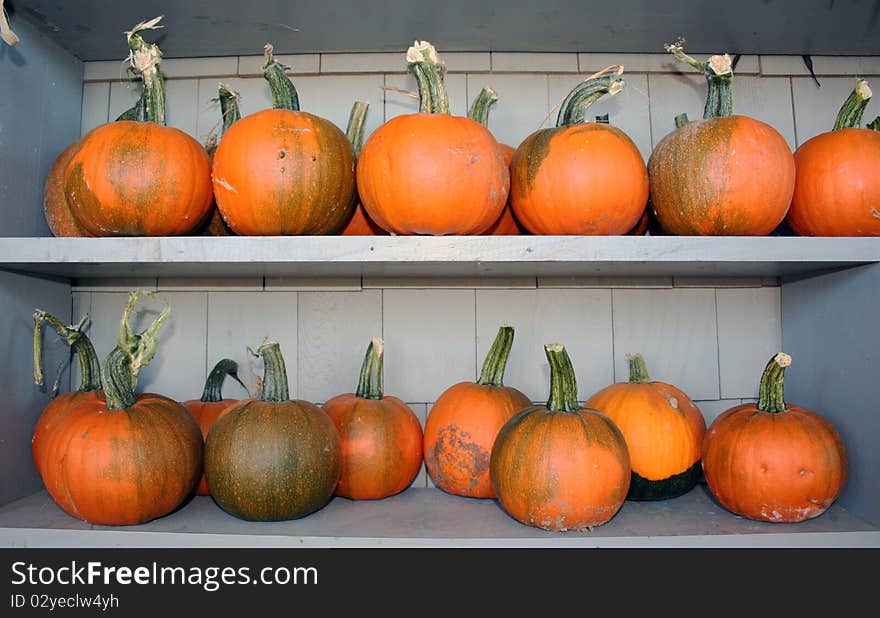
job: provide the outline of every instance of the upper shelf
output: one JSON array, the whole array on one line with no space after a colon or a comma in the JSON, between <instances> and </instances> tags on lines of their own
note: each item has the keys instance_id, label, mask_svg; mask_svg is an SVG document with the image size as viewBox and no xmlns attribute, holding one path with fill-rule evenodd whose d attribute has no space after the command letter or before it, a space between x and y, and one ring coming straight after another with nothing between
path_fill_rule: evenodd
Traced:
<instances>
[{"instance_id":1,"label":"upper shelf","mask_svg":"<svg viewBox=\"0 0 880 618\"><path fill-rule=\"evenodd\" d=\"M852 266L880 262L880 238L735 237L617 236L503 236L310 237L18 238L0 238L0 269L75 278L136 276L153 277L244 277L267 276L315 277L371 276L376 277L623 277L651 276L772 277L796 278Z\"/></svg>"},{"instance_id":2,"label":"upper shelf","mask_svg":"<svg viewBox=\"0 0 880 618\"><path fill-rule=\"evenodd\" d=\"M268 40L274 44L277 54L358 51L403 51L415 39L430 40L443 51L486 51L662 53L662 45L680 36L687 36L689 52L697 53L877 55L880 15L876 2L837 2L825 0L746 0L724 3L699 3L688 0L619 0L605 3L576 0L554 0L547 2L513 2L498 0L446 0L433 5L399 0L377 3L354 0L304 0L299 2L212 0L179 0L145 3L96 0L8 0L14 17L30 20L82 60L121 60L127 54L122 34L137 23L164 13L167 30L163 32L162 48L166 57L232 56L257 54Z\"/></svg>"}]
</instances>

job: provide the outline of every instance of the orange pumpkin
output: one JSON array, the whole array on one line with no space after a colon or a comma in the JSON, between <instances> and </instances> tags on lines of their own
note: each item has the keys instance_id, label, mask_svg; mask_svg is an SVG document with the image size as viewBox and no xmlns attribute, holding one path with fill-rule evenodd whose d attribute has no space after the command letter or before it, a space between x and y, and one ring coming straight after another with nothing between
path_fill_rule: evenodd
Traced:
<instances>
[{"instance_id":1,"label":"orange pumpkin","mask_svg":"<svg viewBox=\"0 0 880 618\"><path fill-rule=\"evenodd\" d=\"M506 421L531 403L527 396L515 388L503 385L503 376L514 335L514 328L502 325L485 359L478 382L461 382L445 390L433 405L428 415L424 432L424 456L427 470L435 485L447 493L476 498L495 498L490 477L490 457L497 434Z\"/></svg>"},{"instance_id":2,"label":"orange pumpkin","mask_svg":"<svg viewBox=\"0 0 880 618\"><path fill-rule=\"evenodd\" d=\"M159 69L161 53L155 45L146 43L140 35L141 31L155 26L156 21L136 26L128 35L132 65L142 76L144 84L144 121L122 120L98 126L82 138L64 172L64 190L71 213L79 225L95 236L162 236L187 234L203 225L210 214L212 195L209 158L203 147L183 131L165 125L165 92L164 79Z\"/></svg>"},{"instance_id":3,"label":"orange pumpkin","mask_svg":"<svg viewBox=\"0 0 880 618\"><path fill-rule=\"evenodd\" d=\"M808 236L880 236L880 131L859 127L864 110L872 94L865 80L858 80L855 88L840 110L833 130L814 137L800 145L795 153L796 177L794 192L788 216L788 223L796 234Z\"/></svg>"},{"instance_id":4,"label":"orange pumpkin","mask_svg":"<svg viewBox=\"0 0 880 618\"><path fill-rule=\"evenodd\" d=\"M339 233L344 236L361 236L388 235L389 233L380 227L368 217L358 198L355 208L351 217ZM351 111L346 134L354 149L356 158L360 153L363 145L365 128L365 119L369 104L364 101L355 101Z\"/></svg>"},{"instance_id":5,"label":"orange pumpkin","mask_svg":"<svg viewBox=\"0 0 880 618\"><path fill-rule=\"evenodd\" d=\"M650 380L642 355L636 354L629 357L630 381L610 385L590 397L585 403L585 407L601 411L617 425L625 437L631 461L632 475L627 500L661 500L677 497L691 490L697 483L702 472L701 466L702 442L707 427L702 414L685 392L670 384Z\"/></svg>"},{"instance_id":6,"label":"orange pumpkin","mask_svg":"<svg viewBox=\"0 0 880 618\"><path fill-rule=\"evenodd\" d=\"M703 120L687 122L663 138L655 147L648 162L652 207L659 224L669 233L679 235L767 235L777 228L787 213L794 188L795 176L794 158L786 141L777 130L767 124L747 116L733 115L731 84L733 73L728 54L712 56L707 62L701 63L686 55L680 42L666 47L668 51L705 74L709 85Z\"/></svg>"},{"instance_id":7,"label":"orange pumpkin","mask_svg":"<svg viewBox=\"0 0 880 618\"><path fill-rule=\"evenodd\" d=\"M844 485L847 473L847 459L843 441L834 426L817 412L785 402L783 384L785 368L791 364L791 357L780 352L770 359L761 378L758 402L739 405L724 412L711 423L704 439L702 461L706 482L712 494L725 509L744 517L762 521L795 523L819 516L835 501Z\"/></svg>"},{"instance_id":8,"label":"orange pumpkin","mask_svg":"<svg viewBox=\"0 0 880 618\"><path fill-rule=\"evenodd\" d=\"M230 359L221 359L213 368L206 380L201 398L183 401L182 405L195 419L199 425L204 440L213 424L229 410L231 406L239 401L235 399L223 399L222 394L222 387L224 379L228 375L234 379L249 393L247 388L238 377L237 372L238 366L236 362ZM196 494L206 496L211 494L203 472L196 488Z\"/></svg>"},{"instance_id":9,"label":"orange pumpkin","mask_svg":"<svg viewBox=\"0 0 880 618\"><path fill-rule=\"evenodd\" d=\"M460 235L480 233L498 219L507 199L509 188L509 173L497 142L488 129L468 118L450 115L443 77L443 69L432 45L426 42L417 42L407 53L407 61L419 84L420 112L398 116L385 123L368 138L358 159L357 181L360 198L368 216L381 227L394 234Z\"/></svg>"},{"instance_id":10,"label":"orange pumpkin","mask_svg":"<svg viewBox=\"0 0 880 618\"><path fill-rule=\"evenodd\" d=\"M561 344L549 344L545 348L551 369L551 393L547 406L531 406L519 412L506 423L498 434L491 454L491 477L494 490L503 509L521 523L549 530L579 530L604 524L616 514L624 503L630 482L630 460L624 436L615 424L602 413L579 405L576 399L577 389L574 371L567 353Z\"/></svg>"},{"instance_id":11,"label":"orange pumpkin","mask_svg":"<svg viewBox=\"0 0 880 618\"><path fill-rule=\"evenodd\" d=\"M354 499L380 499L397 494L411 485L422 464L422 443L423 435L421 425L413 410L397 397L384 395L382 390L383 344L382 339L374 339L369 345L364 359L356 392L338 395L328 400L322 407L334 423L340 436L341 450L340 478L335 490L336 495Z\"/></svg>"},{"instance_id":12,"label":"orange pumpkin","mask_svg":"<svg viewBox=\"0 0 880 618\"><path fill-rule=\"evenodd\" d=\"M44 212L47 223L53 235L57 237L90 237L91 233L77 222L70 210L64 188L64 174L68 164L79 145L78 141L66 148L55 160L50 168L44 187Z\"/></svg>"},{"instance_id":13,"label":"orange pumpkin","mask_svg":"<svg viewBox=\"0 0 880 618\"><path fill-rule=\"evenodd\" d=\"M641 155L634 143L623 131L606 123L586 122L584 113L590 104L605 94L613 95L623 89L622 66L610 72L602 72L578 84L567 97L560 110L556 128L538 130L526 138L516 150L510 165L511 175L511 204L514 215L521 225L533 234L556 235L614 235L625 234L634 227L645 209L649 191L647 171Z\"/></svg>"},{"instance_id":14,"label":"orange pumpkin","mask_svg":"<svg viewBox=\"0 0 880 618\"><path fill-rule=\"evenodd\" d=\"M240 235L325 235L337 232L352 214L355 197L355 157L353 149L343 132L330 121L299 109L298 95L283 66L274 59L271 44L265 48L264 75L273 88L273 108L249 115L236 122L228 129L214 154L212 177L217 208L232 231Z\"/></svg>"}]
</instances>

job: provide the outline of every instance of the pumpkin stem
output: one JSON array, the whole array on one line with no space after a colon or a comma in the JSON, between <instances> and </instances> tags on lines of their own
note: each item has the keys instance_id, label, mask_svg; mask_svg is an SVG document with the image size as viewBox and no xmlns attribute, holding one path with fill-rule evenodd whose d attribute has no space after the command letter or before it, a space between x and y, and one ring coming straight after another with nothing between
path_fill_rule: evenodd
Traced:
<instances>
[{"instance_id":1,"label":"pumpkin stem","mask_svg":"<svg viewBox=\"0 0 880 618\"><path fill-rule=\"evenodd\" d=\"M408 49L406 59L409 68L417 80L420 99L420 112L431 113L449 114L449 104L444 79L446 67L440 60L435 48L428 41L415 41L413 46Z\"/></svg>"},{"instance_id":2,"label":"pumpkin stem","mask_svg":"<svg viewBox=\"0 0 880 618\"><path fill-rule=\"evenodd\" d=\"M708 93L703 118L727 117L733 114L732 83L733 74L732 59L728 54L716 55L711 56L706 62L700 62L688 55L684 51L684 39L679 39L675 44L665 44L665 50L673 55L676 59L691 66L704 74L708 83Z\"/></svg>"},{"instance_id":3,"label":"pumpkin stem","mask_svg":"<svg viewBox=\"0 0 880 618\"><path fill-rule=\"evenodd\" d=\"M262 384L262 392L259 398L263 401L278 403L289 400L288 382L285 362L280 350L280 343L272 341L266 341L256 350L256 355L264 360L264 376Z\"/></svg>"},{"instance_id":4,"label":"pumpkin stem","mask_svg":"<svg viewBox=\"0 0 880 618\"><path fill-rule=\"evenodd\" d=\"M221 82L218 87L218 98L221 110L222 124L221 137L237 121L241 119L241 113L238 105L239 93L234 90L227 85Z\"/></svg>"},{"instance_id":5,"label":"pumpkin stem","mask_svg":"<svg viewBox=\"0 0 880 618\"><path fill-rule=\"evenodd\" d=\"M468 113L468 118L475 121L488 128L488 123L489 111L491 107L498 99L496 92L489 86L484 86L473 102Z\"/></svg>"},{"instance_id":6,"label":"pumpkin stem","mask_svg":"<svg viewBox=\"0 0 880 618\"><path fill-rule=\"evenodd\" d=\"M153 30L163 28L158 23L163 17L163 15L146 22L141 22L125 33L130 52L129 57L129 62L134 73L140 75L143 81L144 88L143 95L143 120L150 121L163 126L166 124L166 98L164 77L159 69L159 65L162 59L162 53L157 45L146 43L140 33L147 30ZM132 109L137 117L140 101Z\"/></svg>"},{"instance_id":7,"label":"pumpkin stem","mask_svg":"<svg viewBox=\"0 0 880 618\"><path fill-rule=\"evenodd\" d=\"M85 325L89 318L88 314L84 315L78 324L66 326L55 317L37 308L33 315L34 325L34 340L33 344L34 358L34 375L35 383L39 386L43 386L44 382L42 367L42 329L44 324L49 324L77 356L80 364L81 374L81 383L78 390L82 392L101 390L101 367L94 346L84 332ZM60 370L52 389L52 397L56 395L59 389Z\"/></svg>"},{"instance_id":8,"label":"pumpkin stem","mask_svg":"<svg viewBox=\"0 0 880 618\"><path fill-rule=\"evenodd\" d=\"M200 399L201 402L217 402L222 401L222 388L224 380L227 375L231 377L243 387L250 397L249 390L237 375L238 365L234 360L226 358L218 362L207 377L202 395Z\"/></svg>"},{"instance_id":9,"label":"pumpkin stem","mask_svg":"<svg viewBox=\"0 0 880 618\"><path fill-rule=\"evenodd\" d=\"M503 386L503 378L510 351L514 337L514 328L509 326L501 326L491 347L485 358L482 368L481 374L477 383L481 385L492 386L498 387Z\"/></svg>"},{"instance_id":10,"label":"pumpkin stem","mask_svg":"<svg viewBox=\"0 0 880 618\"><path fill-rule=\"evenodd\" d=\"M346 135L352 144L356 157L360 152L364 143L365 125L365 120L369 106L369 103L365 101L355 101L351 110L346 131Z\"/></svg>"},{"instance_id":11,"label":"pumpkin stem","mask_svg":"<svg viewBox=\"0 0 880 618\"><path fill-rule=\"evenodd\" d=\"M629 364L629 383L647 383L651 382L643 356L637 352L636 354L628 355L627 357Z\"/></svg>"},{"instance_id":12,"label":"pumpkin stem","mask_svg":"<svg viewBox=\"0 0 880 618\"><path fill-rule=\"evenodd\" d=\"M299 111L300 107L297 90L285 72L287 68L275 59L273 53L273 44L267 43L264 47L264 62L263 67L264 78L269 82L272 92L274 109L283 109L291 111Z\"/></svg>"},{"instance_id":13,"label":"pumpkin stem","mask_svg":"<svg viewBox=\"0 0 880 618\"><path fill-rule=\"evenodd\" d=\"M550 395L547 405L548 410L560 412L576 412L580 407L577 401L577 387L575 373L569 356L563 345L557 343L545 345L545 352L550 365Z\"/></svg>"},{"instance_id":14,"label":"pumpkin stem","mask_svg":"<svg viewBox=\"0 0 880 618\"><path fill-rule=\"evenodd\" d=\"M585 123L587 109L596 101L606 94L612 96L618 93L623 89L625 82L621 77L623 70L623 65L614 65L594 74L578 84L567 96L561 105L557 120L556 126L560 127Z\"/></svg>"},{"instance_id":15,"label":"pumpkin stem","mask_svg":"<svg viewBox=\"0 0 880 618\"><path fill-rule=\"evenodd\" d=\"M858 128L861 123L863 114L872 96L872 92L865 79L859 79L851 93L845 101L838 113L834 126L834 130L838 130L846 128Z\"/></svg>"},{"instance_id":16,"label":"pumpkin stem","mask_svg":"<svg viewBox=\"0 0 880 618\"><path fill-rule=\"evenodd\" d=\"M170 315L170 306L166 303L163 309L151 324L139 334L131 328L130 319L138 302L144 297L153 297L156 293L137 290L129 293L129 299L122 316L117 344L106 358L102 370L102 377L108 410L119 410L128 408L136 402L135 391L140 370L148 365L152 360L158 345L158 331Z\"/></svg>"},{"instance_id":17,"label":"pumpkin stem","mask_svg":"<svg viewBox=\"0 0 880 618\"><path fill-rule=\"evenodd\" d=\"M146 113L146 100L145 91L142 92L134 106L123 112L116 118L116 121L128 120L141 122L145 121Z\"/></svg>"},{"instance_id":18,"label":"pumpkin stem","mask_svg":"<svg viewBox=\"0 0 880 618\"><path fill-rule=\"evenodd\" d=\"M878 116L871 122L867 124L867 128L872 130L879 131L880 131L880 116Z\"/></svg>"},{"instance_id":19,"label":"pumpkin stem","mask_svg":"<svg viewBox=\"0 0 880 618\"><path fill-rule=\"evenodd\" d=\"M685 113L677 115L674 119L675 127L680 128L686 125L689 121L688 115Z\"/></svg>"},{"instance_id":20,"label":"pumpkin stem","mask_svg":"<svg viewBox=\"0 0 880 618\"><path fill-rule=\"evenodd\" d=\"M383 387L382 383L383 375L383 340L380 338L373 338L367 348L360 374L359 381L356 393L357 397L369 399L381 400L383 396Z\"/></svg>"},{"instance_id":21,"label":"pumpkin stem","mask_svg":"<svg viewBox=\"0 0 880 618\"><path fill-rule=\"evenodd\" d=\"M603 115L599 115L595 116L595 122L599 124L610 124L610 119L609 114L605 114Z\"/></svg>"},{"instance_id":22,"label":"pumpkin stem","mask_svg":"<svg viewBox=\"0 0 880 618\"><path fill-rule=\"evenodd\" d=\"M792 363L792 358L787 354L780 352L773 356L768 363L761 377L757 410L774 413L785 411L784 394L784 370Z\"/></svg>"}]
</instances>

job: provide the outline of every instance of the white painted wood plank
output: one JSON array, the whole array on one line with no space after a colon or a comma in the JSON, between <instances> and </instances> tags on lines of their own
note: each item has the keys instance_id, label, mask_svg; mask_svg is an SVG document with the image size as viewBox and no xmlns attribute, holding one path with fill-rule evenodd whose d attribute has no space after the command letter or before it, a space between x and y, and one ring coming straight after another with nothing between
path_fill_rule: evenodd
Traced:
<instances>
[{"instance_id":1,"label":"white painted wood plank","mask_svg":"<svg viewBox=\"0 0 880 618\"><path fill-rule=\"evenodd\" d=\"M134 106L138 99L142 89L140 82L126 81L115 81L110 84L110 98L108 120L115 121L120 114Z\"/></svg>"},{"instance_id":2,"label":"white painted wood plank","mask_svg":"<svg viewBox=\"0 0 880 618\"><path fill-rule=\"evenodd\" d=\"M628 379L627 354L640 352L645 358L651 378L673 384L682 389L693 399L719 399L719 379L715 292L710 289L673 289L669 290L613 290L613 308L615 371L615 382Z\"/></svg>"},{"instance_id":3,"label":"white painted wood plank","mask_svg":"<svg viewBox=\"0 0 880 618\"><path fill-rule=\"evenodd\" d=\"M424 488L428 486L428 476L424 462L422 461L420 468L410 487L415 488ZM418 418L423 431L426 422L427 404L423 403L410 403L408 404Z\"/></svg>"},{"instance_id":4,"label":"white painted wood plank","mask_svg":"<svg viewBox=\"0 0 880 618\"><path fill-rule=\"evenodd\" d=\"M721 414L727 410L743 403L738 399L729 399L725 400L703 400L694 402L701 411L706 422L707 427Z\"/></svg>"},{"instance_id":5,"label":"white painted wood plank","mask_svg":"<svg viewBox=\"0 0 880 618\"><path fill-rule=\"evenodd\" d=\"M444 52L441 57L449 72L487 72L491 70L491 57L490 52Z\"/></svg>"},{"instance_id":6,"label":"white painted wood plank","mask_svg":"<svg viewBox=\"0 0 880 618\"><path fill-rule=\"evenodd\" d=\"M404 93L417 93L417 87L415 79L410 73L405 74L389 74L384 76L384 86L390 88L404 91L405 92L385 91L384 96L384 107L385 121L400 115L419 112L419 98L410 96ZM447 75L445 79L451 114L461 116L466 115L470 104L467 91L468 77L464 75L458 74L456 75Z\"/></svg>"},{"instance_id":7,"label":"white painted wood plank","mask_svg":"<svg viewBox=\"0 0 880 618\"><path fill-rule=\"evenodd\" d=\"M536 279L532 277L444 277L433 278L415 277L363 277L363 289L374 288L388 289L392 288L411 289L434 289L438 288L453 289L493 288L498 289L533 289L537 287Z\"/></svg>"},{"instance_id":8,"label":"white painted wood plank","mask_svg":"<svg viewBox=\"0 0 880 618\"><path fill-rule=\"evenodd\" d=\"M258 292L263 290L263 277L237 278L193 278L159 277L156 288L161 291L178 291L182 292L193 291L253 291Z\"/></svg>"},{"instance_id":9,"label":"white painted wood plank","mask_svg":"<svg viewBox=\"0 0 880 618\"><path fill-rule=\"evenodd\" d=\"M673 280L673 287L688 288L757 288L762 287L763 281L761 277L737 277L685 276L679 277L674 275Z\"/></svg>"},{"instance_id":10,"label":"white painted wood plank","mask_svg":"<svg viewBox=\"0 0 880 618\"><path fill-rule=\"evenodd\" d=\"M219 56L217 57L189 58L164 58L160 66L164 76L173 80L177 78L193 78L204 77L235 76L238 71L238 56Z\"/></svg>"},{"instance_id":11,"label":"white painted wood plank","mask_svg":"<svg viewBox=\"0 0 880 618\"><path fill-rule=\"evenodd\" d=\"M329 75L307 76L292 79L298 91L301 109L331 121L344 132L347 126L352 106L356 100L362 100L369 103L365 124L365 137L369 136L375 129L383 123L383 95L384 75L351 75L345 76Z\"/></svg>"},{"instance_id":12,"label":"white painted wood plank","mask_svg":"<svg viewBox=\"0 0 880 618\"><path fill-rule=\"evenodd\" d=\"M638 276L634 277L551 277L538 277L537 284L539 288L669 288L673 287L673 276L659 277Z\"/></svg>"},{"instance_id":13,"label":"white painted wood plank","mask_svg":"<svg viewBox=\"0 0 880 618\"><path fill-rule=\"evenodd\" d=\"M493 72L540 72L544 73L553 72L576 72L578 68L578 58L576 53L545 53L503 52L491 52L491 64Z\"/></svg>"},{"instance_id":14,"label":"white painted wood plank","mask_svg":"<svg viewBox=\"0 0 880 618\"><path fill-rule=\"evenodd\" d=\"M298 318L299 322L298 379L300 398L321 403L334 396L355 391L365 351L372 338L381 337L382 323L381 292L376 289L354 292L304 292L299 294Z\"/></svg>"},{"instance_id":15,"label":"white painted wood plank","mask_svg":"<svg viewBox=\"0 0 880 618\"><path fill-rule=\"evenodd\" d=\"M108 121L110 89L110 84L105 82L97 83L85 83L83 86L83 94L81 120L81 136L85 134Z\"/></svg>"},{"instance_id":16,"label":"white painted wood plank","mask_svg":"<svg viewBox=\"0 0 880 618\"><path fill-rule=\"evenodd\" d=\"M654 73L679 73L682 65L668 53L647 54L625 53L579 53L579 69L581 73L591 74L614 64L622 64L627 73L649 72ZM760 69L758 55L742 55L736 67L736 74L758 74Z\"/></svg>"},{"instance_id":17,"label":"white painted wood plank","mask_svg":"<svg viewBox=\"0 0 880 618\"><path fill-rule=\"evenodd\" d=\"M818 76L858 76L880 75L880 56L811 56L814 74ZM809 76L809 71L801 57L797 56L761 56L761 71L763 75Z\"/></svg>"},{"instance_id":18,"label":"white painted wood plank","mask_svg":"<svg viewBox=\"0 0 880 618\"><path fill-rule=\"evenodd\" d=\"M276 55L275 59L289 69L285 72L290 75L297 74L315 74L319 72L320 64L320 54L293 54L291 55ZM263 71L264 55L249 55L247 56L239 56L238 71L238 75L244 77L262 77Z\"/></svg>"},{"instance_id":19,"label":"white painted wood plank","mask_svg":"<svg viewBox=\"0 0 880 618\"><path fill-rule=\"evenodd\" d=\"M198 135L198 108L199 104L198 93L199 79L185 79L183 80L167 80L166 85L166 125L184 131L202 143Z\"/></svg>"},{"instance_id":20,"label":"white painted wood plank","mask_svg":"<svg viewBox=\"0 0 880 618\"><path fill-rule=\"evenodd\" d=\"M772 287L748 289L717 289L719 363L721 382L721 397L726 399L756 397L760 375L768 360L781 349L781 322L780 289Z\"/></svg>"},{"instance_id":21,"label":"white painted wood plank","mask_svg":"<svg viewBox=\"0 0 880 618\"><path fill-rule=\"evenodd\" d=\"M817 87L812 78L806 77L794 77L792 81L792 85L798 144L802 144L816 135L832 130L839 110L857 83L855 77L827 77L820 79L821 87ZM880 104L876 96L868 103L862 119L868 123L880 114ZM880 82L874 88L880 90Z\"/></svg>"},{"instance_id":22,"label":"white painted wood plank","mask_svg":"<svg viewBox=\"0 0 880 618\"><path fill-rule=\"evenodd\" d=\"M265 277L265 290L270 291L356 291L362 289L360 277L327 277L323 278L313 277Z\"/></svg>"},{"instance_id":23,"label":"white painted wood plank","mask_svg":"<svg viewBox=\"0 0 880 618\"><path fill-rule=\"evenodd\" d=\"M208 319L207 366L212 367L222 358L231 358L239 364L239 376L252 392L256 394L259 381L263 374L262 361L251 356L246 349L256 350L266 338L279 342L286 366L291 398L297 398L297 364L298 358L297 313L297 292L208 292ZM229 384L230 396L242 396L242 388Z\"/></svg>"},{"instance_id":24,"label":"white painted wood plank","mask_svg":"<svg viewBox=\"0 0 880 618\"><path fill-rule=\"evenodd\" d=\"M406 50L400 52L358 53L329 53L321 54L320 73L372 73L403 72L407 71Z\"/></svg>"},{"instance_id":25,"label":"white painted wood plank","mask_svg":"<svg viewBox=\"0 0 880 618\"><path fill-rule=\"evenodd\" d=\"M72 286L72 291L121 292L127 292L136 289L142 289L155 291L157 288L157 277L89 277L75 280Z\"/></svg>"},{"instance_id":26,"label":"white painted wood plank","mask_svg":"<svg viewBox=\"0 0 880 618\"><path fill-rule=\"evenodd\" d=\"M460 381L476 379L475 342L475 299L473 290L384 290L383 295L383 336L385 343L385 389L406 401L433 401L447 388Z\"/></svg>"},{"instance_id":27,"label":"white painted wood plank","mask_svg":"<svg viewBox=\"0 0 880 618\"><path fill-rule=\"evenodd\" d=\"M505 384L518 388L534 401L546 401L549 395L549 368L543 345L550 343L563 343L571 358L577 375L579 400L585 400L596 391L613 382L613 363L611 290L550 290L540 289L533 291L477 291L477 346L478 372L501 324L513 326L516 331L505 375Z\"/></svg>"},{"instance_id":28,"label":"white painted wood plank","mask_svg":"<svg viewBox=\"0 0 880 618\"><path fill-rule=\"evenodd\" d=\"M499 98L490 111L488 125L490 130L498 141L516 148L526 137L543 126L542 122L551 107L548 97L548 75L542 74L516 73L518 74L472 74L467 76L467 97L469 103L485 85L490 85L496 92Z\"/></svg>"},{"instance_id":29,"label":"white painted wood plank","mask_svg":"<svg viewBox=\"0 0 880 618\"><path fill-rule=\"evenodd\" d=\"M127 68L129 64L127 59L120 60L84 62L84 73L83 78L85 82L97 80L110 81L118 81L128 79Z\"/></svg>"}]
</instances>

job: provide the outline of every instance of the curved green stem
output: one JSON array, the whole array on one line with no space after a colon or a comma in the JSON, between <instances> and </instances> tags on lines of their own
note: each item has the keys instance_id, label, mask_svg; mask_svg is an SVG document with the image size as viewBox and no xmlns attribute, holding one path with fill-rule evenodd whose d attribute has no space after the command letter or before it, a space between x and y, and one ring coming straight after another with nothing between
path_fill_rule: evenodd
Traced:
<instances>
[{"instance_id":1,"label":"curved green stem","mask_svg":"<svg viewBox=\"0 0 880 618\"><path fill-rule=\"evenodd\" d=\"M142 122L146 120L146 100L145 93L142 92L134 106L123 112L115 119L118 121L128 120Z\"/></svg>"},{"instance_id":2,"label":"curved green stem","mask_svg":"<svg viewBox=\"0 0 880 618\"><path fill-rule=\"evenodd\" d=\"M503 386L503 378L510 351L514 337L514 331L513 327L507 326L501 326L491 347L485 358L482 368L481 374L477 383L481 385L493 386L498 387Z\"/></svg>"},{"instance_id":3,"label":"curved green stem","mask_svg":"<svg viewBox=\"0 0 880 618\"><path fill-rule=\"evenodd\" d=\"M239 94L227 85L221 82L218 87L218 98L221 110L222 124L221 136L237 121L241 119L241 115L238 103Z\"/></svg>"},{"instance_id":4,"label":"curved green stem","mask_svg":"<svg viewBox=\"0 0 880 618\"><path fill-rule=\"evenodd\" d=\"M569 355L562 344L549 344L544 346L546 355L550 365L550 395L547 405L548 410L560 412L576 412L580 407L577 401L577 387L575 373Z\"/></svg>"},{"instance_id":5,"label":"curved green stem","mask_svg":"<svg viewBox=\"0 0 880 618\"><path fill-rule=\"evenodd\" d=\"M597 100L606 95L612 96L623 90L624 82L621 76L623 72L623 66L616 65L594 75L581 82L571 90L561 105L557 120L556 126L560 127L586 123L586 111Z\"/></svg>"},{"instance_id":6,"label":"curved green stem","mask_svg":"<svg viewBox=\"0 0 880 618\"><path fill-rule=\"evenodd\" d=\"M285 362L280 350L280 343L272 341L266 341L256 350L256 355L262 358L264 363L264 375L260 400L277 403L289 400L288 382Z\"/></svg>"},{"instance_id":7,"label":"curved green stem","mask_svg":"<svg viewBox=\"0 0 880 618\"><path fill-rule=\"evenodd\" d=\"M688 115L685 113L675 116L674 121L676 128L680 128L686 125L689 121Z\"/></svg>"},{"instance_id":8,"label":"curved green stem","mask_svg":"<svg viewBox=\"0 0 880 618\"><path fill-rule=\"evenodd\" d=\"M644 359L641 354L636 353L628 356L627 358L629 363L629 383L646 383L651 382Z\"/></svg>"},{"instance_id":9,"label":"curved green stem","mask_svg":"<svg viewBox=\"0 0 880 618\"><path fill-rule=\"evenodd\" d=\"M784 370L790 365L792 360L789 355L780 352L772 357L766 366L761 378L759 389L759 397L757 405L757 410L773 413L785 411L784 392Z\"/></svg>"},{"instance_id":10,"label":"curved green stem","mask_svg":"<svg viewBox=\"0 0 880 618\"><path fill-rule=\"evenodd\" d=\"M497 95L493 89L489 86L484 86L473 102L468 113L468 118L477 122L488 128L488 120L490 108L498 99Z\"/></svg>"},{"instance_id":11,"label":"curved green stem","mask_svg":"<svg viewBox=\"0 0 880 618\"><path fill-rule=\"evenodd\" d=\"M691 66L704 74L708 84L708 93L703 118L727 117L733 114L733 103L731 86L733 77L732 60L728 54L710 56L707 62L700 62L685 53L683 39L675 43L665 45L665 49L677 59Z\"/></svg>"},{"instance_id":12,"label":"curved green stem","mask_svg":"<svg viewBox=\"0 0 880 618\"><path fill-rule=\"evenodd\" d=\"M878 116L871 122L866 125L867 128L872 130L879 131L880 131L880 116Z\"/></svg>"},{"instance_id":13,"label":"curved green stem","mask_svg":"<svg viewBox=\"0 0 880 618\"><path fill-rule=\"evenodd\" d=\"M166 96L164 78L159 68L162 57L162 53L157 45L146 43L140 33L147 30L152 30L162 28L157 23L162 19L162 15L152 20L138 24L130 31L125 33L130 52L129 59L132 70L142 78L144 90L143 119L162 125L166 125Z\"/></svg>"},{"instance_id":14,"label":"curved green stem","mask_svg":"<svg viewBox=\"0 0 880 618\"><path fill-rule=\"evenodd\" d=\"M365 101L355 101L351 110L347 127L346 134L354 149L356 155L359 155L364 142L365 126L365 119L369 107L369 103Z\"/></svg>"},{"instance_id":15,"label":"curved green stem","mask_svg":"<svg viewBox=\"0 0 880 618\"><path fill-rule=\"evenodd\" d=\"M66 343L77 356L80 364L81 376L81 383L78 390L82 392L101 390L101 366L93 345L89 339L83 331L88 320L88 313L77 324L66 326L57 318L39 309L33 313L34 327L33 355L35 383L39 386L43 386L44 380L42 369L42 329L44 324L51 326L62 340ZM53 397L59 391L60 370L52 389Z\"/></svg>"},{"instance_id":16,"label":"curved green stem","mask_svg":"<svg viewBox=\"0 0 880 618\"><path fill-rule=\"evenodd\" d=\"M360 374L359 381L356 393L357 397L377 400L381 400L383 396L383 340L379 338L373 338L367 348Z\"/></svg>"},{"instance_id":17,"label":"curved green stem","mask_svg":"<svg viewBox=\"0 0 880 618\"><path fill-rule=\"evenodd\" d=\"M865 79L859 79L851 93L845 101L838 113L833 130L838 130L846 128L858 128L861 123L863 114L872 96L872 92Z\"/></svg>"},{"instance_id":18,"label":"curved green stem","mask_svg":"<svg viewBox=\"0 0 880 618\"><path fill-rule=\"evenodd\" d=\"M449 103L444 81L445 67L440 60L434 47L427 41L417 41L408 49L406 59L409 68L417 80L420 99L420 112L431 113L449 114Z\"/></svg>"},{"instance_id":19,"label":"curved green stem","mask_svg":"<svg viewBox=\"0 0 880 618\"><path fill-rule=\"evenodd\" d=\"M269 82L272 92L274 109L283 109L291 111L299 111L300 107L297 90L286 74L286 67L274 59L272 44L267 43L264 47L264 59L263 70L264 78Z\"/></svg>"},{"instance_id":20,"label":"curved green stem","mask_svg":"<svg viewBox=\"0 0 880 618\"><path fill-rule=\"evenodd\" d=\"M224 380L227 375L232 378L242 386L250 396L249 390L237 375L238 365L234 360L226 358L220 360L214 367L208 376L205 383L203 393L200 399L201 402L217 402L222 401L222 388Z\"/></svg>"}]
</instances>

